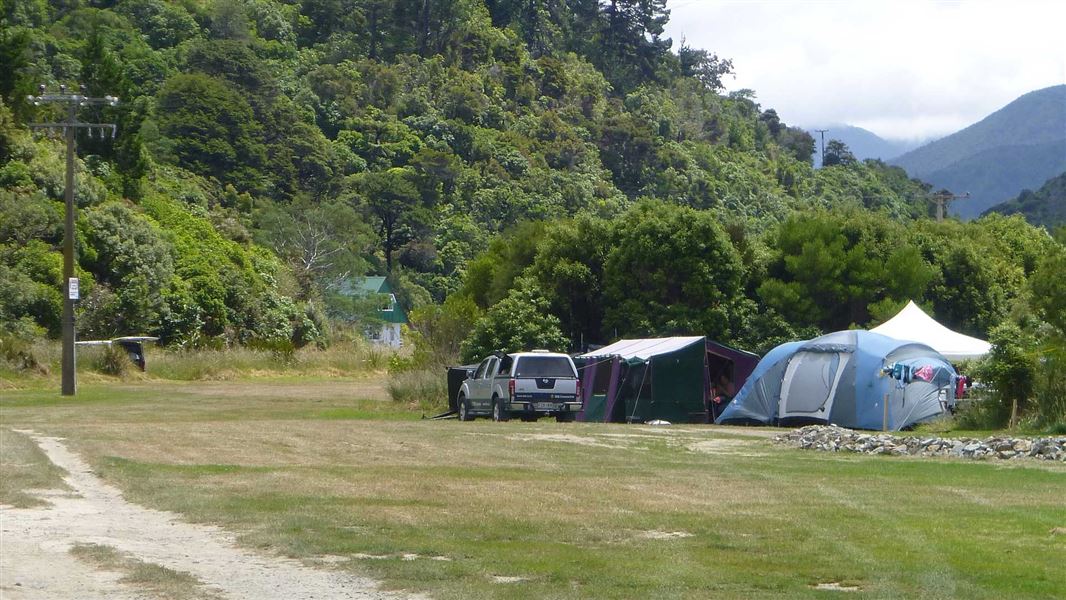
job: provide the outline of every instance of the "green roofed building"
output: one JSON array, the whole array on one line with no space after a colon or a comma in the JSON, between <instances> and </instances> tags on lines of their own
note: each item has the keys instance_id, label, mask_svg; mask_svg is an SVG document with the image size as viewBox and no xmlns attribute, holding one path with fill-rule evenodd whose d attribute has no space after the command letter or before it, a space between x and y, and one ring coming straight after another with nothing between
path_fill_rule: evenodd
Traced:
<instances>
[{"instance_id":1,"label":"green roofed building","mask_svg":"<svg viewBox=\"0 0 1066 600\"><path fill-rule=\"evenodd\" d=\"M382 296L382 306L374 317L376 323L367 328L367 335L373 342L397 348L403 345L402 334L402 326L408 323L407 315L402 306L398 303L395 295L386 277L382 276L367 276L343 281L340 285L338 291L341 295L353 297L368 297L374 295Z\"/></svg>"}]
</instances>

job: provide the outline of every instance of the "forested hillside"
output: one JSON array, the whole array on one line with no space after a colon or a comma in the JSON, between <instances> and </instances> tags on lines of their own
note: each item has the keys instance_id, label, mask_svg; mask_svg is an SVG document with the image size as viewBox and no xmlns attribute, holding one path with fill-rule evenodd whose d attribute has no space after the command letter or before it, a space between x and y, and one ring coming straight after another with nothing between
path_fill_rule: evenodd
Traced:
<instances>
[{"instance_id":1,"label":"forested hillside","mask_svg":"<svg viewBox=\"0 0 1066 600\"><path fill-rule=\"evenodd\" d=\"M913 297L954 328L982 335L1009 315L1044 255L1062 248L1019 218L989 217L973 224L931 222L928 186L879 161L859 161L845 152L835 166L813 170L814 139L756 102L755 92L721 93L733 64L712 51L675 45L661 36L668 14L664 0L410 1L392 0L4 0L0 51L0 328L17 335L59 334L63 173L61 142L31 134L26 125L60 116L24 100L39 85L82 84L90 95L118 94L120 107L83 111L82 119L118 123L116 140L78 139L78 265L84 293L78 310L80 337L148 332L170 345L327 344L332 327L373 319L372 310L336 295L339 280L361 274L389 275L425 344L438 351L467 353L533 344L572 349L622 336L691 333L762 350L782 339L882 320Z\"/></svg>"},{"instance_id":2,"label":"forested hillside","mask_svg":"<svg viewBox=\"0 0 1066 600\"><path fill-rule=\"evenodd\" d=\"M1051 228L1062 226L1066 226L1066 172L1050 179L1035 192L1027 189L1012 200L998 205L988 210L986 214L996 213L1005 215L1020 214L1031 224Z\"/></svg>"}]
</instances>

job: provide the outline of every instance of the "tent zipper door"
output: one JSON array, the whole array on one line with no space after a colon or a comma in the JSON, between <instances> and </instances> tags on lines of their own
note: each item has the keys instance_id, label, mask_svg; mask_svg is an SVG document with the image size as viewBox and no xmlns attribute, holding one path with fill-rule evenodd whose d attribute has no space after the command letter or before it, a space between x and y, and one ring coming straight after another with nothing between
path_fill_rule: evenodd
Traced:
<instances>
[{"instance_id":1,"label":"tent zipper door","mask_svg":"<svg viewBox=\"0 0 1066 600\"><path fill-rule=\"evenodd\" d=\"M790 361L783 378L778 413L780 419L796 418L803 419L812 419L829 422L834 398L845 368L851 359L851 353L841 352L815 352L805 351L797 353ZM812 362L819 368L813 369L801 369L805 365L809 366Z\"/></svg>"}]
</instances>

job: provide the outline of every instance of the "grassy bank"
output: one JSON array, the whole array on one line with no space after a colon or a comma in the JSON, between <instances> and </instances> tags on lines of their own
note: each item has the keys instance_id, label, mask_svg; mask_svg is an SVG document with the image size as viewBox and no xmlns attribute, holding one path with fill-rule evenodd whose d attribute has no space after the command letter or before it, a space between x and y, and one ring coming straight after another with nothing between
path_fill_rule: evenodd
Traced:
<instances>
[{"instance_id":1,"label":"grassy bank","mask_svg":"<svg viewBox=\"0 0 1066 600\"><path fill-rule=\"evenodd\" d=\"M243 545L302 558L342 557L339 567L381 578L391 587L424 590L439 598L676 598L825 597L841 593L816 589L820 583L856 587L867 597L944 598L1056 597L1066 593L1066 504L1066 470L1061 465L981 463L808 453L772 446L763 430L693 427L656 428L618 425L424 421L404 404L389 402L379 379L320 380L85 387L75 400L35 391L6 393L0 401L0 426L62 435L135 502L181 512L193 521L215 523L237 532Z\"/></svg>"},{"instance_id":2,"label":"grassy bank","mask_svg":"<svg viewBox=\"0 0 1066 600\"><path fill-rule=\"evenodd\" d=\"M235 380L259 377L309 376L314 377L350 377L382 372L387 369L392 350L355 341L335 344L327 349L308 347L297 350L285 351L244 347L188 350L156 347L150 343L146 345L147 369L143 374L129 360L114 361L107 348L98 346L78 346L77 351L77 368L79 380L90 384L164 380L176 381ZM61 369L61 346L58 341L39 340L21 347L19 357L26 357L35 366L26 369L23 361L0 360L0 389L45 389L50 385L58 385Z\"/></svg>"}]
</instances>

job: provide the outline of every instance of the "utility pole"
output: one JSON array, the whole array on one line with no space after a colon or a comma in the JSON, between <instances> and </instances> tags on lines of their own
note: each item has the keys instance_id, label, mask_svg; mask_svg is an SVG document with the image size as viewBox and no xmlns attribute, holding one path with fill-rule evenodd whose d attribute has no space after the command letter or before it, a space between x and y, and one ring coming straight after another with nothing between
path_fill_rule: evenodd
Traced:
<instances>
[{"instance_id":1,"label":"utility pole","mask_svg":"<svg viewBox=\"0 0 1066 600\"><path fill-rule=\"evenodd\" d=\"M932 195L931 199L937 206L937 213L936 217L938 223L943 222L947 206L950 201L958 199L966 199L970 197L970 193L966 192L961 195L956 195L945 189Z\"/></svg>"},{"instance_id":2,"label":"utility pole","mask_svg":"<svg viewBox=\"0 0 1066 600\"><path fill-rule=\"evenodd\" d=\"M46 86L41 84L37 96L27 96L27 100L37 107L44 103L54 103L67 107L66 120L54 123L33 123L29 125L32 129L62 131L66 140L65 225L63 253L64 254L62 335L63 339L62 358L62 395L73 396L76 392L75 332L74 302L79 299L79 282L74 276L74 227L76 206L74 200L74 162L76 147L76 133L78 129L86 129L91 138L95 130L103 140L107 130L112 140L116 136L116 124L92 123L81 123L76 116L78 108L90 105L101 105L116 106L120 99L109 95L102 98L92 98L81 95L81 86L77 86L74 93L69 93L66 85L61 85L59 93L46 93Z\"/></svg>"},{"instance_id":3,"label":"utility pole","mask_svg":"<svg viewBox=\"0 0 1066 600\"><path fill-rule=\"evenodd\" d=\"M821 166L824 167L824 157L825 147L824 134L830 130L827 129L820 129L815 131L820 133L821 141Z\"/></svg>"}]
</instances>

